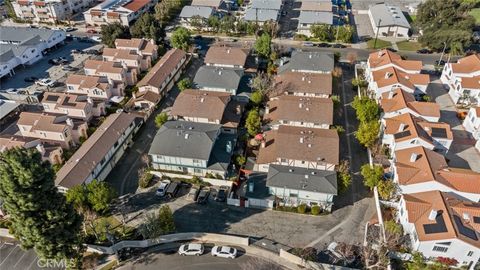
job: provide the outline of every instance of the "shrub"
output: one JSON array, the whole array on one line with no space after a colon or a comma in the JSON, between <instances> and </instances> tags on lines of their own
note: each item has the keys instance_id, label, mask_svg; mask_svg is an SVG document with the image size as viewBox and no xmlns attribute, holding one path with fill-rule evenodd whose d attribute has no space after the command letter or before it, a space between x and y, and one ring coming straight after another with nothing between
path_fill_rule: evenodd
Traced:
<instances>
[{"instance_id":1,"label":"shrub","mask_svg":"<svg viewBox=\"0 0 480 270\"><path fill-rule=\"evenodd\" d=\"M146 172L140 177L139 182L139 186L142 188L146 188L150 185L153 178L153 175L151 173L147 172Z\"/></svg>"},{"instance_id":2,"label":"shrub","mask_svg":"<svg viewBox=\"0 0 480 270\"><path fill-rule=\"evenodd\" d=\"M2 228L9 229L12 224L12 222L10 220L6 219L0 219L0 228Z\"/></svg>"},{"instance_id":3,"label":"shrub","mask_svg":"<svg viewBox=\"0 0 480 270\"><path fill-rule=\"evenodd\" d=\"M207 172L205 175L205 178L215 178L215 176L211 173Z\"/></svg>"},{"instance_id":4,"label":"shrub","mask_svg":"<svg viewBox=\"0 0 480 270\"><path fill-rule=\"evenodd\" d=\"M298 213L305 214L307 210L307 205L305 204L300 204L299 206L298 204L297 211Z\"/></svg>"},{"instance_id":5,"label":"shrub","mask_svg":"<svg viewBox=\"0 0 480 270\"><path fill-rule=\"evenodd\" d=\"M315 205L311 207L311 214L314 215L319 215L321 211L321 210L320 206L316 205Z\"/></svg>"}]
</instances>

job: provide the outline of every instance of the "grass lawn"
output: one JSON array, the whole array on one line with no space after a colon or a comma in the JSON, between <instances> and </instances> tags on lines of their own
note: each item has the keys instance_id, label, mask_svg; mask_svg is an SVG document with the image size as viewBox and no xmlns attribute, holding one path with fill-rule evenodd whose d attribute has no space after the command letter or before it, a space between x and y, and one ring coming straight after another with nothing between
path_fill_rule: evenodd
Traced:
<instances>
[{"instance_id":1,"label":"grass lawn","mask_svg":"<svg viewBox=\"0 0 480 270\"><path fill-rule=\"evenodd\" d=\"M368 49L380 49L384 48L391 47L391 42L379 39L378 38L375 46L374 48L375 40L376 39L372 39L367 42Z\"/></svg>"},{"instance_id":2,"label":"grass lawn","mask_svg":"<svg viewBox=\"0 0 480 270\"><path fill-rule=\"evenodd\" d=\"M411 23L415 21L416 19L416 15L412 15L407 12L403 12L404 15L409 23Z\"/></svg>"},{"instance_id":3,"label":"grass lawn","mask_svg":"<svg viewBox=\"0 0 480 270\"><path fill-rule=\"evenodd\" d=\"M408 51L416 51L422 48L421 44L417 42L411 41L400 41L402 42L398 42L397 45L399 49L399 50Z\"/></svg>"},{"instance_id":4,"label":"grass lawn","mask_svg":"<svg viewBox=\"0 0 480 270\"><path fill-rule=\"evenodd\" d=\"M105 232L107 227L108 227L110 232L115 232L115 234L122 235L125 231L125 236L128 236L132 234L134 230L134 228L127 226L123 227L120 221L113 216L109 216L105 217L101 217L99 218L94 221L95 231L102 236L100 237L103 238L105 237L104 231ZM87 234L92 235L94 234L92 229L88 226L87 227Z\"/></svg>"},{"instance_id":5,"label":"grass lawn","mask_svg":"<svg viewBox=\"0 0 480 270\"><path fill-rule=\"evenodd\" d=\"M476 24L480 24L480 8L475 8L470 11L470 15L471 15L475 18L476 22Z\"/></svg>"}]
</instances>

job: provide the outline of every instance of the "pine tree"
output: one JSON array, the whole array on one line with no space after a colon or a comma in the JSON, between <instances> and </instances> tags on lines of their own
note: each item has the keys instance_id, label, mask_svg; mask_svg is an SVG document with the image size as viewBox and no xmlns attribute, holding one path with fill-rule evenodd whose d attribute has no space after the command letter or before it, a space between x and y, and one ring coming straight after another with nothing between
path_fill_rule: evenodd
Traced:
<instances>
[{"instance_id":1,"label":"pine tree","mask_svg":"<svg viewBox=\"0 0 480 270\"><path fill-rule=\"evenodd\" d=\"M48 162L42 162L40 153L33 149L15 148L0 154L0 197L3 201L3 206L10 216L14 236L19 240L22 246L27 249L33 248L39 257L47 259L55 259L78 258L82 247L80 237L81 217L76 213L71 204L67 203L65 198L57 189L54 184L54 173Z\"/></svg>"}]
</instances>

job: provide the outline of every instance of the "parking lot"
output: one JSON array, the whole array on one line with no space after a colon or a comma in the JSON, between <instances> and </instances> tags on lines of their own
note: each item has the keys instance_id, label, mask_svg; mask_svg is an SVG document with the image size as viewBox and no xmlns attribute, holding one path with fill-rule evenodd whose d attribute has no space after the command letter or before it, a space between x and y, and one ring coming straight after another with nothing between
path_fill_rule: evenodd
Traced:
<instances>
[{"instance_id":1,"label":"parking lot","mask_svg":"<svg viewBox=\"0 0 480 270\"><path fill-rule=\"evenodd\" d=\"M33 250L23 251L20 246L14 243L8 242L3 242L0 238L0 269L6 269L15 270L20 269L24 270L37 269L45 269L45 262L41 260L39 261L37 256ZM61 269L61 268L51 266L53 267L48 267L48 269Z\"/></svg>"},{"instance_id":2,"label":"parking lot","mask_svg":"<svg viewBox=\"0 0 480 270\"><path fill-rule=\"evenodd\" d=\"M6 76L0 80L0 90L25 88L31 89L33 87L39 90L47 90L47 88L42 86L37 86L32 82L25 82L24 79L28 77L35 77L40 79L45 78L50 78L55 81L58 81L60 84L66 80L66 75L71 72L63 71L61 66L56 66L49 63L49 60L60 57L64 57L70 62L69 65L76 68L83 68L82 63L92 55L84 54L72 54L70 51L74 49L79 50L83 50L97 45L94 43L90 43L75 41L69 41L49 53L32 65L23 67L20 66L15 69L15 73L12 77ZM81 69L76 72L82 71Z\"/></svg>"}]
</instances>

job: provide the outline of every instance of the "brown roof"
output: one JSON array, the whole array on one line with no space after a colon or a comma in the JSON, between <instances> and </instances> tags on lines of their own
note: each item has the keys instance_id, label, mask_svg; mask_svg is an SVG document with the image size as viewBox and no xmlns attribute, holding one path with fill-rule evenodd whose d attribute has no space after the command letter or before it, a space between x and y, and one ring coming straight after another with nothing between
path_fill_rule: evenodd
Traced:
<instances>
[{"instance_id":1,"label":"brown roof","mask_svg":"<svg viewBox=\"0 0 480 270\"><path fill-rule=\"evenodd\" d=\"M332 74L326 74L290 72L284 72L284 73L277 75L275 81L275 90L281 94L285 92L295 92L328 95L332 94Z\"/></svg>"},{"instance_id":2,"label":"brown roof","mask_svg":"<svg viewBox=\"0 0 480 270\"><path fill-rule=\"evenodd\" d=\"M38 138L26 137L15 135L0 135L0 152L2 152L15 147L23 147L28 143L36 141L40 142Z\"/></svg>"},{"instance_id":3,"label":"brown roof","mask_svg":"<svg viewBox=\"0 0 480 270\"><path fill-rule=\"evenodd\" d=\"M42 103L45 103L56 104L57 107L64 108L69 108L84 109L87 105L88 104L86 96L82 96L57 92L45 92L45 94L42 100Z\"/></svg>"},{"instance_id":4,"label":"brown roof","mask_svg":"<svg viewBox=\"0 0 480 270\"><path fill-rule=\"evenodd\" d=\"M124 59L129 60L137 60L139 63L142 57L140 55L139 56L135 50L122 49L110 48L104 48L103 52L103 56L112 57L116 60L120 60Z\"/></svg>"},{"instance_id":5,"label":"brown roof","mask_svg":"<svg viewBox=\"0 0 480 270\"><path fill-rule=\"evenodd\" d=\"M19 119L17 123L19 125L31 126L33 130L45 131L56 132L63 132L68 125L65 123L66 117L63 115L59 115L43 113L26 112L22 112Z\"/></svg>"},{"instance_id":6,"label":"brown roof","mask_svg":"<svg viewBox=\"0 0 480 270\"><path fill-rule=\"evenodd\" d=\"M67 86L69 84L75 85L79 85L80 88L88 89L96 87L97 88L105 90L109 85L107 77L92 76L73 74L67 78L66 82Z\"/></svg>"},{"instance_id":7,"label":"brown roof","mask_svg":"<svg viewBox=\"0 0 480 270\"><path fill-rule=\"evenodd\" d=\"M134 12L139 10L143 7L147 5L152 1L150 0L134 0L125 5L123 7Z\"/></svg>"},{"instance_id":8,"label":"brown roof","mask_svg":"<svg viewBox=\"0 0 480 270\"><path fill-rule=\"evenodd\" d=\"M387 92L383 93L380 102L382 108L384 112L394 112L406 108L408 108L416 112L422 116L436 117L440 117L440 107L437 103L431 102L420 102L416 101L413 95L405 91L400 88L395 88L397 89L392 90L393 93Z\"/></svg>"},{"instance_id":9,"label":"brown roof","mask_svg":"<svg viewBox=\"0 0 480 270\"><path fill-rule=\"evenodd\" d=\"M120 63L113 62L109 61L93 60L89 59L85 61L84 66L85 69L92 69L96 70L97 74L99 72L110 73L114 73L118 74L123 72L124 69Z\"/></svg>"},{"instance_id":10,"label":"brown roof","mask_svg":"<svg viewBox=\"0 0 480 270\"><path fill-rule=\"evenodd\" d=\"M396 172L398 175L399 184L404 185L409 185L433 181L437 181L435 172L448 167L444 156L438 153L420 146L395 151L395 162Z\"/></svg>"},{"instance_id":11,"label":"brown roof","mask_svg":"<svg viewBox=\"0 0 480 270\"><path fill-rule=\"evenodd\" d=\"M331 99L325 98L314 98L294 96L281 96L268 102L267 106L269 107L269 113L265 115L264 119L268 121L278 121L283 120L301 122L305 122L331 125L333 122L333 103Z\"/></svg>"},{"instance_id":12,"label":"brown roof","mask_svg":"<svg viewBox=\"0 0 480 270\"><path fill-rule=\"evenodd\" d=\"M193 117L206 118L212 120L216 120L220 121L222 118L227 105L231 98L229 93L198 90L189 89L181 92L176 99L171 111L171 115L178 117Z\"/></svg>"},{"instance_id":13,"label":"brown roof","mask_svg":"<svg viewBox=\"0 0 480 270\"><path fill-rule=\"evenodd\" d=\"M151 43L150 40L145 39L141 38L134 38L130 39L117 39L115 40L115 44L117 48L119 47L126 48L137 49L143 52L149 53L153 53L156 49L157 47L156 45Z\"/></svg>"},{"instance_id":14,"label":"brown roof","mask_svg":"<svg viewBox=\"0 0 480 270\"><path fill-rule=\"evenodd\" d=\"M428 74L413 74L405 73L393 67L388 67L383 69L372 72L373 79L377 84L379 88L399 83L414 90L416 85L428 85L430 82L430 78Z\"/></svg>"},{"instance_id":15,"label":"brown roof","mask_svg":"<svg viewBox=\"0 0 480 270\"><path fill-rule=\"evenodd\" d=\"M276 130L272 130L265 132L264 136L266 141L265 147L260 149L257 158L257 164L264 164L270 163L282 158L296 160L311 162L324 162L332 164L338 164L339 160L339 139L337 131L333 129L325 129L309 128L286 126L282 125Z\"/></svg>"},{"instance_id":16,"label":"brown roof","mask_svg":"<svg viewBox=\"0 0 480 270\"><path fill-rule=\"evenodd\" d=\"M480 204L473 202L459 199L452 195L438 191L430 191L421 193L407 194L403 195L408 215L408 221L414 224L416 232L420 241L431 241L446 240L456 238L474 246L480 249L480 231L479 224L472 222L472 218L480 216ZM433 220L429 217L436 213ZM435 230L430 230L429 227L435 227Z\"/></svg>"},{"instance_id":17,"label":"brown roof","mask_svg":"<svg viewBox=\"0 0 480 270\"><path fill-rule=\"evenodd\" d=\"M315 1L310 0L306 1L301 1L301 6L300 10L303 11L319 11L332 12L332 3L328 1Z\"/></svg>"},{"instance_id":18,"label":"brown roof","mask_svg":"<svg viewBox=\"0 0 480 270\"><path fill-rule=\"evenodd\" d=\"M460 78L460 83L463 88L478 89L480 89L480 76L476 76L472 77L464 77Z\"/></svg>"},{"instance_id":19,"label":"brown roof","mask_svg":"<svg viewBox=\"0 0 480 270\"><path fill-rule=\"evenodd\" d=\"M143 100L148 101L154 104L159 104L157 103L161 100L161 96L158 94L154 92L150 91L145 91L141 93L136 97L135 101L139 101Z\"/></svg>"},{"instance_id":20,"label":"brown roof","mask_svg":"<svg viewBox=\"0 0 480 270\"><path fill-rule=\"evenodd\" d=\"M210 47L205 57L204 62L210 64L227 65L231 65L244 66L249 53L246 49L234 47L218 46Z\"/></svg>"},{"instance_id":21,"label":"brown roof","mask_svg":"<svg viewBox=\"0 0 480 270\"><path fill-rule=\"evenodd\" d=\"M150 85L154 87L160 88L162 84L173 71L183 58L186 57L186 53L179 49L171 49L164 55L146 75L137 85L139 87L146 85Z\"/></svg>"},{"instance_id":22,"label":"brown roof","mask_svg":"<svg viewBox=\"0 0 480 270\"><path fill-rule=\"evenodd\" d=\"M96 16L102 16L103 13L102 10L97 10L91 9L90 12L91 15Z\"/></svg>"},{"instance_id":23,"label":"brown roof","mask_svg":"<svg viewBox=\"0 0 480 270\"><path fill-rule=\"evenodd\" d=\"M472 73L478 71L480 71L480 57L478 54L474 54L460 59L456 63L452 63L451 65L453 72L458 73Z\"/></svg>"},{"instance_id":24,"label":"brown roof","mask_svg":"<svg viewBox=\"0 0 480 270\"><path fill-rule=\"evenodd\" d=\"M68 188L81 184L89 177L93 170L97 165L106 155L131 123L139 119L139 115L131 113L125 113L115 113L107 117L107 118L101 125L81 146L57 173L55 181L56 185Z\"/></svg>"},{"instance_id":25,"label":"brown roof","mask_svg":"<svg viewBox=\"0 0 480 270\"><path fill-rule=\"evenodd\" d=\"M368 60L370 67L375 68L384 66L389 64L393 64L402 68L406 70L411 70L420 71L422 68L422 62L420 61L407 60L403 60L400 55L397 54L385 49L370 54Z\"/></svg>"}]
</instances>

